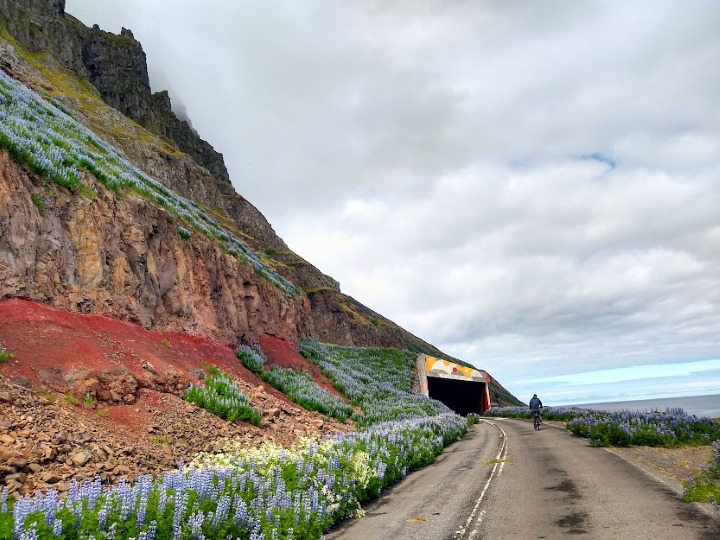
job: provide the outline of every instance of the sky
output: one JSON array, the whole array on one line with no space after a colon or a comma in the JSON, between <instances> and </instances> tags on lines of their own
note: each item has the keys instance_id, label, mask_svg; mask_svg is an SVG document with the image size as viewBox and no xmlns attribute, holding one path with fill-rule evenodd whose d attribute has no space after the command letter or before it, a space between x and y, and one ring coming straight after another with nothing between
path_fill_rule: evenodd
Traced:
<instances>
[{"instance_id":1,"label":"sky","mask_svg":"<svg viewBox=\"0 0 720 540\"><path fill-rule=\"evenodd\" d=\"M523 402L536 392L548 405L720 393L720 69L720 3L715 0L589 0L584 2L516 0L239 0L229 1L67 0L66 12L113 33L129 27L146 51L153 91L169 90L175 111L184 110L202 137L223 153L235 189L261 210L291 249L340 282L343 291L447 353L488 371Z\"/></svg>"}]
</instances>

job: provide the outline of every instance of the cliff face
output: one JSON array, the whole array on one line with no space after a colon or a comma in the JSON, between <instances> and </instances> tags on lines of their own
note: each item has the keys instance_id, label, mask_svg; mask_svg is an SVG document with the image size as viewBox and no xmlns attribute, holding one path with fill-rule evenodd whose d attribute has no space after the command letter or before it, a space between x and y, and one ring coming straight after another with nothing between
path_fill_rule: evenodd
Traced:
<instances>
[{"instance_id":1,"label":"cliff face","mask_svg":"<svg viewBox=\"0 0 720 540\"><path fill-rule=\"evenodd\" d=\"M185 121L178 119L172 111L167 93L156 95L151 94L145 54L140 43L135 40L131 30L122 29L120 36L102 31L99 27L87 28L80 21L65 13L65 0L0 0L0 18L11 35L31 51L50 51L60 64L88 80L99 92L104 101L154 133L169 140L217 178L229 184L229 176L222 156L196 134Z\"/></svg>"},{"instance_id":2,"label":"cliff face","mask_svg":"<svg viewBox=\"0 0 720 540\"><path fill-rule=\"evenodd\" d=\"M128 195L119 198L88 177L86 181L97 190L97 197L87 198L53 190L45 181L12 161L2 151L0 160L0 297L24 297L69 310L134 320L147 328L198 333L226 343L257 342L261 334L270 333L294 342L310 333L309 307L304 296L288 297L254 272L250 265L239 261L199 234L188 241L182 238L164 210L139 197ZM41 211L31 197L33 193L47 200L47 208Z\"/></svg>"},{"instance_id":3,"label":"cliff face","mask_svg":"<svg viewBox=\"0 0 720 540\"><path fill-rule=\"evenodd\" d=\"M230 183L199 155L209 155L206 144L172 114L167 93L150 94L144 52L128 29L118 36L85 26L64 12L64 2L55 0L0 0L0 20L8 31L0 30L0 67L30 87L61 102L74 116L146 173L179 194L200 204L205 212L263 256L267 263L306 293L297 299L285 298L249 267L231 259L209 240L196 236L191 244L178 240L175 226L169 226L163 210L134 197L115 198L102 190L100 198L88 200L59 192L46 216L40 216L31 201L30 192L41 194L42 180L3 159L4 179L0 203L0 297L21 296L47 302L64 309L109 315L138 321L148 328L193 331L228 342L253 341L264 332L295 341L306 336L341 345L407 348L431 354L442 354L434 347L341 293L339 283L291 251L254 206L235 191ZM192 141L183 146L178 140Z\"/></svg>"}]
</instances>

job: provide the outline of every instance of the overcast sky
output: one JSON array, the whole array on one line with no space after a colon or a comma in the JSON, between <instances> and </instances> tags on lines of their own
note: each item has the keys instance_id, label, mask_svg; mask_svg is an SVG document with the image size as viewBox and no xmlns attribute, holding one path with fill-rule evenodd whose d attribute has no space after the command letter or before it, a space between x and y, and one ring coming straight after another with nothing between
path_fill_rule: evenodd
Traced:
<instances>
[{"instance_id":1,"label":"overcast sky","mask_svg":"<svg viewBox=\"0 0 720 540\"><path fill-rule=\"evenodd\" d=\"M130 27L146 51L153 90L169 89L175 110L184 107L199 134L224 155L235 189L258 207L293 250L341 282L343 291L450 354L486 369L524 402L536 391L546 403L560 404L720 392L720 31L720 3L715 0L654 1L416 0L255 0L251 1L67 0L67 12L111 32Z\"/></svg>"}]
</instances>

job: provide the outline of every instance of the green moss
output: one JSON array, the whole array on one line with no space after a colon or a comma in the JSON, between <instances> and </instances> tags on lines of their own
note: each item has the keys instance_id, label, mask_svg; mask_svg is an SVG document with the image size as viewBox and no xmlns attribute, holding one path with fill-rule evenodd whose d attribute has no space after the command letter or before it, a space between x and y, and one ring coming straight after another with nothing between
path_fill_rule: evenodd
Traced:
<instances>
[{"instance_id":1,"label":"green moss","mask_svg":"<svg viewBox=\"0 0 720 540\"><path fill-rule=\"evenodd\" d=\"M387 322L374 316L374 312L373 312L355 300L351 297L339 293L335 296L341 308L348 316L354 322L367 326L373 326L382 328L386 328L390 326Z\"/></svg>"},{"instance_id":2,"label":"green moss","mask_svg":"<svg viewBox=\"0 0 720 540\"><path fill-rule=\"evenodd\" d=\"M303 289L304 294L311 294L323 291L333 291L335 290L331 287L322 286L320 287L316 287Z\"/></svg>"}]
</instances>

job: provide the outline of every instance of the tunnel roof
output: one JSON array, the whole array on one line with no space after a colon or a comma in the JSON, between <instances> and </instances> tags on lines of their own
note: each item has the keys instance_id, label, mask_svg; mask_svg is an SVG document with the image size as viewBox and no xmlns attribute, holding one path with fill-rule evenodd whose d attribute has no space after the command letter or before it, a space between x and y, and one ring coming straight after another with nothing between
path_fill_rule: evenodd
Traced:
<instances>
[{"instance_id":1,"label":"tunnel roof","mask_svg":"<svg viewBox=\"0 0 720 540\"><path fill-rule=\"evenodd\" d=\"M429 356L425 358L425 370L428 377L453 378L474 381L480 381L485 382L487 379L487 373L483 371L458 364L444 359Z\"/></svg>"}]
</instances>

